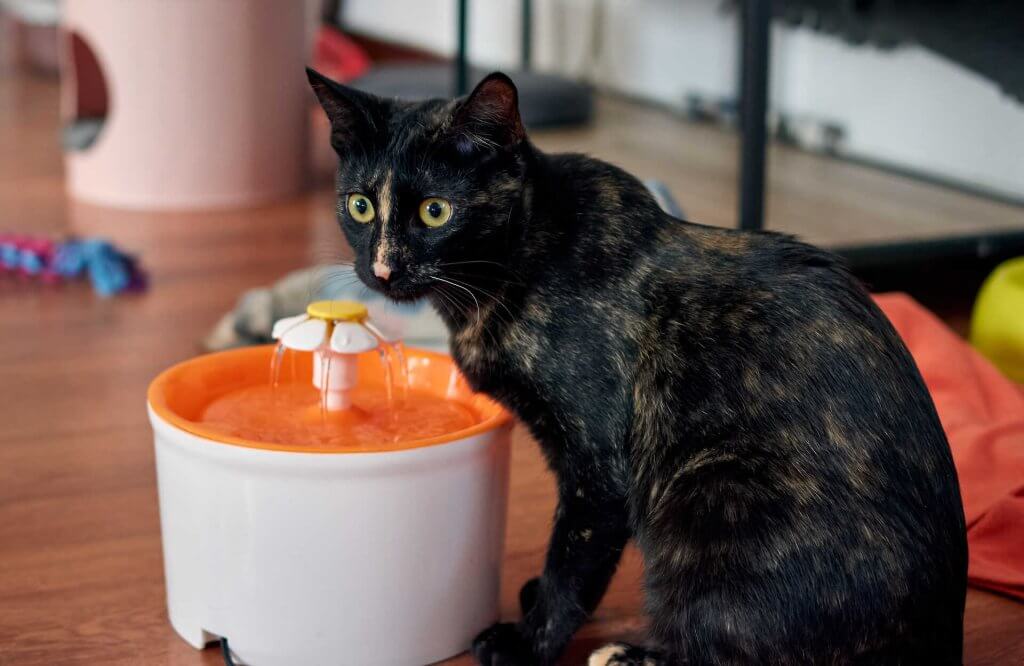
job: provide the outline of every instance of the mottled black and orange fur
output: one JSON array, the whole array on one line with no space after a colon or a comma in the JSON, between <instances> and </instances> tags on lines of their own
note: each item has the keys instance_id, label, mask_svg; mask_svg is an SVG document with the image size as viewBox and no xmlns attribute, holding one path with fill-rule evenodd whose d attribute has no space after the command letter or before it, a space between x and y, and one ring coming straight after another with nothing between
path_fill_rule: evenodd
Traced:
<instances>
[{"instance_id":1,"label":"mottled black and orange fur","mask_svg":"<svg viewBox=\"0 0 1024 666\"><path fill-rule=\"evenodd\" d=\"M959 664L961 656L966 560L964 517L950 451L928 393L910 356L881 312L834 255L779 234L739 232L687 223L664 214L637 178L583 154L544 155L524 136L512 83L502 75L490 75L466 100L401 103L369 97L310 73L312 83L333 124L332 141L341 158L337 180L340 224L356 254L355 268L367 285L399 300L429 297L451 327L453 356L472 385L508 406L538 439L558 480L559 503L544 572L522 590L523 619L489 628L474 643L473 652L483 664L552 664L599 602L627 541L633 539L644 555L650 644L642 647L608 646L591 659L599 664ZM454 217L443 227L429 228L417 220L417 207L425 197L441 197L452 202ZM349 219L342 202L351 192L364 192L387 217L364 225ZM392 274L385 282L371 268L383 240Z\"/></svg>"}]
</instances>

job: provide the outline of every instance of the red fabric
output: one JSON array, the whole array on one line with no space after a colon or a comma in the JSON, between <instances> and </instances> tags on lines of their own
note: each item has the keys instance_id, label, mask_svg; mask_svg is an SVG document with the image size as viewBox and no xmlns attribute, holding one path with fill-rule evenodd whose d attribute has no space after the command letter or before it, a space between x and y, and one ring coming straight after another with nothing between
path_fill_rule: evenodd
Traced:
<instances>
[{"instance_id":1,"label":"red fabric","mask_svg":"<svg viewBox=\"0 0 1024 666\"><path fill-rule=\"evenodd\" d=\"M875 297L909 348L930 390L949 441L959 476L968 529L969 557L968 578L972 585L997 591L1024 600L1024 392L926 309L905 294L884 294Z\"/></svg>"},{"instance_id":2,"label":"red fabric","mask_svg":"<svg viewBox=\"0 0 1024 666\"><path fill-rule=\"evenodd\" d=\"M346 82L359 77L367 72L372 64L366 52L347 36L338 29L328 26L322 26L316 37L312 61L314 68L326 76L340 82Z\"/></svg>"}]
</instances>

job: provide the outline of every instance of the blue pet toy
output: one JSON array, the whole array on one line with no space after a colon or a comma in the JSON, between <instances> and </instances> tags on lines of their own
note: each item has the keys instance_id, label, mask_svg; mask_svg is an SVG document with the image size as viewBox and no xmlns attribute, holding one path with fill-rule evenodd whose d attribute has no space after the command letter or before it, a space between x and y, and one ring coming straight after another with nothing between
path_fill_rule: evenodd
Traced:
<instances>
[{"instance_id":1,"label":"blue pet toy","mask_svg":"<svg viewBox=\"0 0 1024 666\"><path fill-rule=\"evenodd\" d=\"M100 239L71 239L61 242L26 236L5 235L0 237L0 271L37 278L50 283L88 277L95 292L104 298L129 290L142 290L145 286L145 276L134 257L117 250L110 242Z\"/></svg>"}]
</instances>

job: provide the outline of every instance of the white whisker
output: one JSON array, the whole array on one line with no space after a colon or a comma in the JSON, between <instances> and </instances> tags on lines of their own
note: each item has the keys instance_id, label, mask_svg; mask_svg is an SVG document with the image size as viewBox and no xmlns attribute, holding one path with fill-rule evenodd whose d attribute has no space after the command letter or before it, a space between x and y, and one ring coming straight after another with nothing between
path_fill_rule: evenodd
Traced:
<instances>
[{"instance_id":1,"label":"white whisker","mask_svg":"<svg viewBox=\"0 0 1024 666\"><path fill-rule=\"evenodd\" d=\"M435 276L428 276L432 279L446 283L466 291L472 298L476 305L478 325L482 324L482 317L480 305L478 300L473 292L464 286L443 278Z\"/></svg>"}]
</instances>

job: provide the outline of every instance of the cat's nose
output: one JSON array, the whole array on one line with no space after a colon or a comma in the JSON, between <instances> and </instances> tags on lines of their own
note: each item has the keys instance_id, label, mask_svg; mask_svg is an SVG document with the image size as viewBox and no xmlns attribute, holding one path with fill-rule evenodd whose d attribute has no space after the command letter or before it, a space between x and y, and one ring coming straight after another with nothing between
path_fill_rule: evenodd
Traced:
<instances>
[{"instance_id":1,"label":"cat's nose","mask_svg":"<svg viewBox=\"0 0 1024 666\"><path fill-rule=\"evenodd\" d=\"M380 261L376 261L373 265L373 272L377 278L383 281L387 281L390 279L392 271L388 265Z\"/></svg>"}]
</instances>

